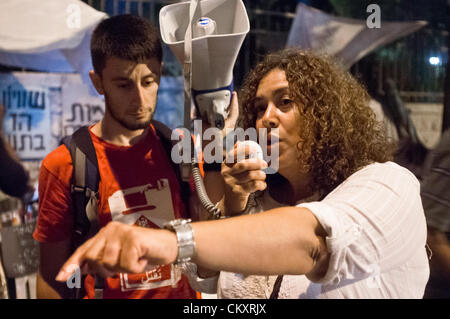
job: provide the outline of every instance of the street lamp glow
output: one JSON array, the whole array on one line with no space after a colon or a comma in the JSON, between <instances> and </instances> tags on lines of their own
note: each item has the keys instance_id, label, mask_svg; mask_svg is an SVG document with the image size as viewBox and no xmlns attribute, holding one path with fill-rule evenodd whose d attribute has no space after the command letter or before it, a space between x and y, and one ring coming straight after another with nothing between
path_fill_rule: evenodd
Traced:
<instances>
[{"instance_id":1,"label":"street lamp glow","mask_svg":"<svg viewBox=\"0 0 450 319\"><path fill-rule=\"evenodd\" d=\"M435 56L433 56L429 58L429 63L432 65L439 65L441 62L440 58Z\"/></svg>"}]
</instances>

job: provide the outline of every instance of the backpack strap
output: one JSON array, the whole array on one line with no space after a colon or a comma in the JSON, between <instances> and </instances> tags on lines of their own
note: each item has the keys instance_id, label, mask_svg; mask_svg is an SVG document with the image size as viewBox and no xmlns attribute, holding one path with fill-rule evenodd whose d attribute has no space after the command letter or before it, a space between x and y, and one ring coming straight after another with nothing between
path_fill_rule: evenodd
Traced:
<instances>
[{"instance_id":1,"label":"backpack strap","mask_svg":"<svg viewBox=\"0 0 450 319\"><path fill-rule=\"evenodd\" d=\"M99 228L98 224L97 207L99 179L100 179L97 159L94 146L87 126L83 126L70 136L63 139L63 142L69 150L72 160L73 166L73 170L71 190L74 210L74 221L73 248L75 249L91 236L98 232Z\"/></svg>"},{"instance_id":2,"label":"backpack strap","mask_svg":"<svg viewBox=\"0 0 450 319\"><path fill-rule=\"evenodd\" d=\"M72 238L72 251L76 250L81 244L98 232L99 228L97 207L99 182L100 178L97 159L94 146L90 135L88 126L83 126L74 132L72 136L63 137L62 142L69 150L73 165L73 169L71 189L72 200L74 215L74 224ZM96 276L96 298L102 294L103 283ZM74 297L78 299L82 297L80 289L75 289Z\"/></svg>"}]
</instances>

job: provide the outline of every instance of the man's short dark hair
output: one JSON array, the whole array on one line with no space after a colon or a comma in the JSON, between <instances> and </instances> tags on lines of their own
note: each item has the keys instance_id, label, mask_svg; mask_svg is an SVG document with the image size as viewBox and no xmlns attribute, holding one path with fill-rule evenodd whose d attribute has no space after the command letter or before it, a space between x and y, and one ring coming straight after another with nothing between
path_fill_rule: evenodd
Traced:
<instances>
[{"instance_id":1,"label":"man's short dark hair","mask_svg":"<svg viewBox=\"0 0 450 319\"><path fill-rule=\"evenodd\" d=\"M140 63L144 63L150 59L155 57L160 63L162 60L162 48L158 30L149 22L139 16L129 15L119 15L104 20L95 28L91 40L91 53L93 66L96 73L100 75L105 66L107 57L115 57Z\"/></svg>"}]
</instances>

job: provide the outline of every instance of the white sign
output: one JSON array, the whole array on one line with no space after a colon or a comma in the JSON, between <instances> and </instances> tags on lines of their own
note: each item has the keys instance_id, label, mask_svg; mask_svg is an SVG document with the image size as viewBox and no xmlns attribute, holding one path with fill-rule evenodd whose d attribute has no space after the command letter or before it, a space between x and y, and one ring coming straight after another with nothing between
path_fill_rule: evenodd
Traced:
<instances>
[{"instance_id":1,"label":"white sign","mask_svg":"<svg viewBox=\"0 0 450 319\"><path fill-rule=\"evenodd\" d=\"M51 123L51 104L56 95L60 95L60 76L53 74L31 73L10 73L8 74L0 74L0 101L4 106L6 112L3 125L7 140L22 160L42 159L50 150L56 146L56 140L52 139L50 127Z\"/></svg>"},{"instance_id":2,"label":"white sign","mask_svg":"<svg viewBox=\"0 0 450 319\"><path fill-rule=\"evenodd\" d=\"M82 82L81 77L77 74L68 74L63 77L62 90L62 136L70 135L81 126L94 124L96 122L102 119L104 112L104 102L101 96L92 96L89 92L89 87Z\"/></svg>"}]
</instances>

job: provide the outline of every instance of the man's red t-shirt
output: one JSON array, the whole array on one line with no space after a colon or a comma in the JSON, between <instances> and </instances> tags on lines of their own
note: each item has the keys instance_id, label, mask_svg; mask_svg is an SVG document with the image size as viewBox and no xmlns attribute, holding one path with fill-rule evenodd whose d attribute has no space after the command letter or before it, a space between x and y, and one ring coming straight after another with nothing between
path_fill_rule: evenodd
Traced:
<instances>
[{"instance_id":1,"label":"man's red t-shirt","mask_svg":"<svg viewBox=\"0 0 450 319\"><path fill-rule=\"evenodd\" d=\"M180 186L169 159L152 125L147 135L135 145L128 147L113 145L91 133L98 161L100 177L99 190L98 213L100 228L112 220L124 223L161 229L165 222L178 218L187 218L187 212L180 196ZM39 213L34 238L40 242L58 242L71 238L73 229L73 209L71 204L70 185L73 167L68 149L63 145L51 152L43 161L39 177ZM196 298L196 293L189 286L187 278L183 275L174 288L172 285L174 277L173 265L167 265L158 267L143 274L129 274L121 273L105 280L104 298ZM88 298L94 298L94 281L92 277L88 277L85 283Z\"/></svg>"}]
</instances>

